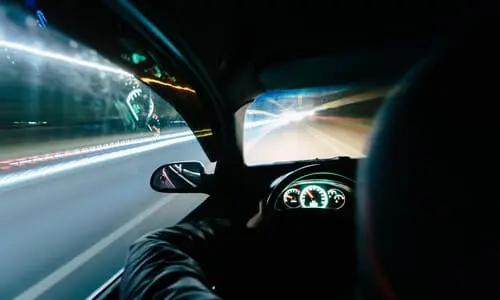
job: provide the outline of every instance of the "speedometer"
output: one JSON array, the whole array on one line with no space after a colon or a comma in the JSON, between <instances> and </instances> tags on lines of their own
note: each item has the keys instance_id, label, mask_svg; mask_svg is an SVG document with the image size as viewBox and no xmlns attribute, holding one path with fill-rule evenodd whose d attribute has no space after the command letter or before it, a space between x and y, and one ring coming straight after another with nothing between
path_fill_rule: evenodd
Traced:
<instances>
[{"instance_id":1,"label":"speedometer","mask_svg":"<svg viewBox=\"0 0 500 300\"><path fill-rule=\"evenodd\" d=\"M303 208L323 208L327 207L328 203L328 195L326 191L319 186L315 185L307 185L301 192L299 197L300 203Z\"/></svg>"}]
</instances>

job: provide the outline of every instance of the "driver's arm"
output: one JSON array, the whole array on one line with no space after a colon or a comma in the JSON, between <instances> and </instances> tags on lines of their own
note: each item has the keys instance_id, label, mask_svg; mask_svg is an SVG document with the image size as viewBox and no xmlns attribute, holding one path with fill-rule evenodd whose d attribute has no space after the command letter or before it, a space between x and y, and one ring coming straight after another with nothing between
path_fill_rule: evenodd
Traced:
<instances>
[{"instance_id":1,"label":"driver's arm","mask_svg":"<svg viewBox=\"0 0 500 300\"><path fill-rule=\"evenodd\" d=\"M156 231L143 237L133 244L130 249L121 283L120 294L122 299L220 299L209 287L197 258L206 256L210 251L210 246L216 239L226 235L231 227L229 221L221 219L215 219L201 222L180 224L173 227Z\"/></svg>"}]
</instances>

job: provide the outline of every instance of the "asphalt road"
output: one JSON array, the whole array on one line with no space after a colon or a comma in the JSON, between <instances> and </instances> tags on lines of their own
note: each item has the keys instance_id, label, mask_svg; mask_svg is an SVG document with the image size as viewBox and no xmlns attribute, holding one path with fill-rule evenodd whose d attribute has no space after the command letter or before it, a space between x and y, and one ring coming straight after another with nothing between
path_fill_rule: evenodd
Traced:
<instances>
[{"instance_id":1,"label":"asphalt road","mask_svg":"<svg viewBox=\"0 0 500 300\"><path fill-rule=\"evenodd\" d=\"M299 121L291 121L291 122L257 128L252 132L245 136L244 149L245 162L249 165L255 165L276 162L332 158L337 156L364 157L365 142L369 133L368 127L352 121L346 121L341 119L308 117Z\"/></svg>"},{"instance_id":2,"label":"asphalt road","mask_svg":"<svg viewBox=\"0 0 500 300\"><path fill-rule=\"evenodd\" d=\"M162 194L153 191L149 186L149 179L154 169L167 162L197 159L208 162L197 142L191 140L139 153L80 166L33 179L27 182L18 183L12 187L0 187L0 299L13 299L19 295L23 299L83 299L121 268L129 245L146 232L164 226L173 225L204 200L206 195ZM46 169L52 166L42 166Z\"/></svg>"},{"instance_id":3,"label":"asphalt road","mask_svg":"<svg viewBox=\"0 0 500 300\"><path fill-rule=\"evenodd\" d=\"M9 169L7 174L0 173L0 299L83 299L121 268L129 245L146 232L176 223L205 199L206 195L162 194L153 191L149 186L150 176L157 167L168 162L184 160L198 160L209 163L197 142L189 138L177 137L176 143L169 143L169 139L116 147L45 161L19 169ZM248 163L253 164L277 161L332 157L342 155L361 156L367 131L357 126L339 121L308 119L298 122L254 128L247 132L246 138L248 145L245 149Z\"/></svg>"}]
</instances>

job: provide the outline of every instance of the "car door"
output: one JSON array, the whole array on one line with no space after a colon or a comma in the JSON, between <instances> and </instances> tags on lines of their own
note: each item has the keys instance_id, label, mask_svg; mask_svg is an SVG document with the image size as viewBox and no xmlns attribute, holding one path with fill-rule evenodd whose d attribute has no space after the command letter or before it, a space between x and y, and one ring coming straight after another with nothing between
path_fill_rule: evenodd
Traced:
<instances>
[{"instance_id":1,"label":"car door","mask_svg":"<svg viewBox=\"0 0 500 300\"><path fill-rule=\"evenodd\" d=\"M0 299L76 299L86 297L120 270L129 245L143 234L160 227L174 225L205 200L206 194L160 194L149 188L149 178L156 167L165 163L186 160L198 160L208 165L214 156L206 145L202 146L199 141L204 134L209 140L211 131L204 118L198 117L196 122L190 124L183 115L192 120L198 109L180 105L182 101L198 103L196 92L181 75L181 69L167 62L162 68L152 64L144 45L123 50L124 66L110 61L108 52L86 46L86 39L51 26L57 23L56 10L39 7L30 2L28 6L0 5L0 236L2 243L0 250ZM161 134L157 137L148 123L156 114ZM137 76L132 68L123 68L127 64L136 66L144 71Z\"/></svg>"}]
</instances>

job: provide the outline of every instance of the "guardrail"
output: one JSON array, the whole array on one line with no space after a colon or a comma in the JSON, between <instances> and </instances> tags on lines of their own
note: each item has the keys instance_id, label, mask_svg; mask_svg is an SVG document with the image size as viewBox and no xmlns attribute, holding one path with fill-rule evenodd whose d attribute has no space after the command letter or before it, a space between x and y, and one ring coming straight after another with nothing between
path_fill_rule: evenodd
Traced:
<instances>
[{"instance_id":1,"label":"guardrail","mask_svg":"<svg viewBox=\"0 0 500 300\"><path fill-rule=\"evenodd\" d=\"M148 135L152 133L147 129L130 130L106 127L98 128L90 128L90 126L56 126L52 127L46 126L38 126L34 127L28 127L6 128L0 129L0 138L2 146L18 143L35 142L42 142L62 140L68 140L86 138L98 138L127 136L142 135ZM180 130L189 130L188 126L173 126L161 128L163 131Z\"/></svg>"},{"instance_id":2,"label":"guardrail","mask_svg":"<svg viewBox=\"0 0 500 300\"><path fill-rule=\"evenodd\" d=\"M13 132L0 132L0 159L8 159L15 157L31 156L40 154L65 151L73 149L77 149L106 145L113 145L135 141L161 139L162 136L183 133L192 133L190 129L186 127L174 128L162 129L160 137L155 137L153 133L149 132L131 132L117 133L106 135L68 136L69 135L56 136L57 138L50 139L47 135L41 134L35 138L27 138L19 135L12 138L7 136ZM34 130L33 133L39 133Z\"/></svg>"}]
</instances>

